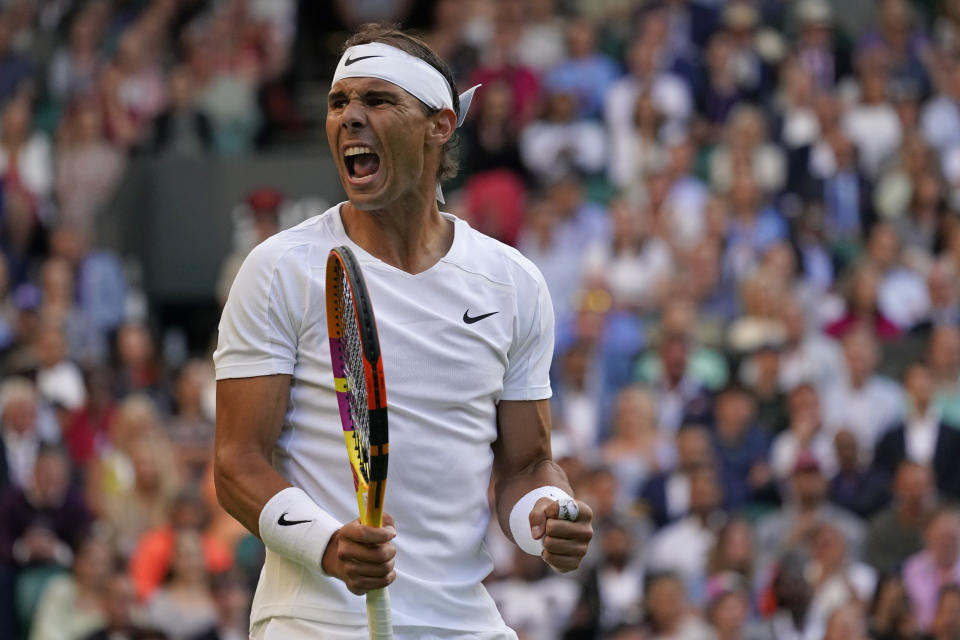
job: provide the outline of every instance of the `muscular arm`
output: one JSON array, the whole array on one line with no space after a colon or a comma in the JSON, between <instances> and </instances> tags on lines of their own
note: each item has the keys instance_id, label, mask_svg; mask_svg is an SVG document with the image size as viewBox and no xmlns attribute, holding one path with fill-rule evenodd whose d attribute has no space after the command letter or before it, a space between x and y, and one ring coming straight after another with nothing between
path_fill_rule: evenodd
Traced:
<instances>
[{"instance_id":1,"label":"muscular arm","mask_svg":"<svg viewBox=\"0 0 960 640\"><path fill-rule=\"evenodd\" d=\"M265 504L276 494L291 485L270 465L270 453L280 433L287 405L291 378L288 374L221 380L217 383L217 417L214 468L217 496L224 509L260 538L259 518ZM376 528L361 525L358 519L345 525L336 531L323 551L321 566L328 574L344 581L351 592L359 594L389 585L395 578L393 563L396 551L390 540L396 535L392 517L384 513L384 527Z\"/></svg>"},{"instance_id":2,"label":"muscular arm","mask_svg":"<svg viewBox=\"0 0 960 640\"><path fill-rule=\"evenodd\" d=\"M548 400L532 401L501 401L498 407L498 438L494 445L495 507L502 531L513 541L513 536L510 529L510 513L517 501L532 489L547 485L557 486L573 496L566 474L552 459L550 444L550 413ZM581 516L576 523L557 520L557 503L543 497L535 506L530 517L531 523L539 519L544 521L544 559L556 569L564 571L576 568L586 551L587 545L592 535L592 511L585 503L578 501ZM542 537L535 532L534 538Z\"/></svg>"},{"instance_id":3,"label":"muscular arm","mask_svg":"<svg viewBox=\"0 0 960 640\"><path fill-rule=\"evenodd\" d=\"M280 433L287 406L291 378L288 374L221 380L217 382L214 474L217 496L223 508L259 538L259 516L266 502L277 493L291 485L270 464L270 453Z\"/></svg>"}]
</instances>

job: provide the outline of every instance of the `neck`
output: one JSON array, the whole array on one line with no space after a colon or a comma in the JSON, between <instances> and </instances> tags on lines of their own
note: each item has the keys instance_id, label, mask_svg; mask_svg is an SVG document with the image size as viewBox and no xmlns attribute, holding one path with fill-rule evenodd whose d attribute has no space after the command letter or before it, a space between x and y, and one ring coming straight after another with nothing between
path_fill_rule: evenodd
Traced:
<instances>
[{"instance_id":1,"label":"neck","mask_svg":"<svg viewBox=\"0 0 960 640\"><path fill-rule=\"evenodd\" d=\"M347 235L362 248L384 262L409 273L416 274L429 268L445 255L453 242L453 226L439 212L432 189L427 197L422 197L425 190L421 189L416 193L400 199L384 209L363 210L348 202L342 206L341 215Z\"/></svg>"}]
</instances>

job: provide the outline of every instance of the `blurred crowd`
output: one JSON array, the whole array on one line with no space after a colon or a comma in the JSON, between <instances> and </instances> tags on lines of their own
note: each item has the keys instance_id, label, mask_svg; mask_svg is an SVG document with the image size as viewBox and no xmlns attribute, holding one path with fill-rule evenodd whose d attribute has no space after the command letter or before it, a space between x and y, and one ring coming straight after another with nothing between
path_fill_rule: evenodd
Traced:
<instances>
[{"instance_id":1,"label":"blurred crowd","mask_svg":"<svg viewBox=\"0 0 960 640\"><path fill-rule=\"evenodd\" d=\"M517 247L543 270L558 321L553 378L553 450L577 491L594 509L596 535L584 567L569 575L553 574L539 559L516 552L492 523L487 545L496 566L486 585L507 621L526 640L597 638L619 640L954 640L960 637L960 223L960 0L436 0L429 2L334 2L330 8L345 25L431 8L425 39L452 67L460 90L483 83L459 138L460 176L445 186L449 209L479 229ZM150 301L137 286L135 264L97 245L96 219L134 157L254 154L277 131L298 131L323 114L300 115L286 79L296 59L297 5L292 0L10 0L0 3L0 580L0 638L245 638L249 602L262 560L263 546L218 506L212 488L213 376L209 352L190 354L160 336ZM255 190L242 206L245 239L225 261L215 296L222 300L247 249L278 230L282 192Z\"/></svg>"},{"instance_id":2,"label":"blurred crowd","mask_svg":"<svg viewBox=\"0 0 960 640\"><path fill-rule=\"evenodd\" d=\"M830 639L960 638L960 395L960 2L773 0L602 2L504 0L490 3L438 2L429 42L453 63L461 89L483 82L461 142L462 175L454 208L476 227L515 245L541 268L551 291L558 328L553 380L553 449L577 490L595 509L596 535L586 566L571 575L554 575L535 559L513 551L492 527L489 545L497 566L487 585L507 620L527 639Z\"/></svg>"}]
</instances>

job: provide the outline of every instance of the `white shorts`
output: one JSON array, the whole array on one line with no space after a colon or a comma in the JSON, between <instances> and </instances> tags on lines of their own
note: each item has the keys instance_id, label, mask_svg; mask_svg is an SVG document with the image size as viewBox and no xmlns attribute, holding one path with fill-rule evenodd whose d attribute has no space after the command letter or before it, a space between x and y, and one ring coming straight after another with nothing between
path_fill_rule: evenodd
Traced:
<instances>
[{"instance_id":1,"label":"white shorts","mask_svg":"<svg viewBox=\"0 0 960 640\"><path fill-rule=\"evenodd\" d=\"M369 640L369 632L366 626L338 625L288 617L274 617L257 623L251 629L250 636L251 640ZM507 627L503 631L485 632L470 632L422 627L398 626L394 628L394 640L517 640L517 635Z\"/></svg>"}]
</instances>

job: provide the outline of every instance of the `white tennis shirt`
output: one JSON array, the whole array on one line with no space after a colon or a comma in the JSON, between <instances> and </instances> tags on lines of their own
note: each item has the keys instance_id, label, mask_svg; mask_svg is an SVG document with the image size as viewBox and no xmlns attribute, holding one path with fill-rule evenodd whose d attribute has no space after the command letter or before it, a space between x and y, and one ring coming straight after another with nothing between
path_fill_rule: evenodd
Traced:
<instances>
[{"instance_id":1,"label":"white tennis shirt","mask_svg":"<svg viewBox=\"0 0 960 640\"><path fill-rule=\"evenodd\" d=\"M397 578L390 588L394 624L472 631L497 630L505 625L481 583L493 567L483 543L490 516L487 491L493 460L491 445L497 437L496 406L500 400L538 400L550 397L549 371L554 341L553 311L547 289L538 268L515 250L472 229L466 222L443 213L454 225L454 240L448 253L431 268L415 276L384 263L354 244L344 231L339 205L267 240L252 250L235 279L219 327L219 344L214 356L217 379L291 373L293 380L282 431L273 452L273 467L342 523L357 519L357 506L333 387L325 311L325 265L330 248L347 244L355 253L366 280L380 335L388 402L390 457L384 509L396 519ZM350 593L342 582L268 551L254 600L251 623L278 615L344 624L365 624L365 600Z\"/></svg>"}]
</instances>

